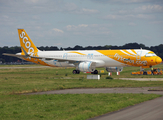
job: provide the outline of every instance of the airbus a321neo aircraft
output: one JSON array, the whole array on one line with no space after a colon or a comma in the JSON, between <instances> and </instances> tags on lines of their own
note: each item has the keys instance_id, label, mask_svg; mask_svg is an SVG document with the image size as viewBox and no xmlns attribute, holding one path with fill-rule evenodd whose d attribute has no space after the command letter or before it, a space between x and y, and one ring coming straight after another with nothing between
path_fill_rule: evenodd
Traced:
<instances>
[{"instance_id":1,"label":"airbus a321neo aircraft","mask_svg":"<svg viewBox=\"0 0 163 120\"><path fill-rule=\"evenodd\" d=\"M74 67L77 69L73 70L74 75L75 74L79 74L81 72L91 72L92 74L96 74L99 72L95 69L99 67L104 67L108 72L117 71L122 71L124 65L125 66L136 66L144 68L148 68L161 63L162 59L159 57L153 52L148 50L140 49L136 49L116 50L88 50L68 51L40 51L34 44L27 34L24 29L18 29L18 34L20 41L21 49L22 53L13 54L3 53L3 55L5 55L17 57L27 61L47 66L56 67Z\"/></svg>"}]
</instances>

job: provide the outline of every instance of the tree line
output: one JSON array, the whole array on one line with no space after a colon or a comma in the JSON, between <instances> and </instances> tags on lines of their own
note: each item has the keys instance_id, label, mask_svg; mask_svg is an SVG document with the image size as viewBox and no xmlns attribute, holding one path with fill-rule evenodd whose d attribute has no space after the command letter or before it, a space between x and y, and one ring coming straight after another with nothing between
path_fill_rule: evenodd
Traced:
<instances>
[{"instance_id":1,"label":"tree line","mask_svg":"<svg viewBox=\"0 0 163 120\"><path fill-rule=\"evenodd\" d=\"M43 47L45 46L38 47L39 50L51 51L52 50L58 51L61 50L105 50L112 49L110 50L119 49L141 49L139 48L150 50L157 54L159 56L163 59L163 44L157 45L159 46L154 46L148 47L143 44L133 43L128 43L122 46L114 46L110 45L100 46L90 46L84 47L77 45L74 47L62 48L61 46L60 50L58 47L54 46L47 47L49 46ZM3 46L5 47L0 47L0 61L4 62L2 63L9 62L15 62L20 61L20 59L15 57L11 57L2 55L2 53L8 53L15 54L21 52L21 48L18 46L13 47Z\"/></svg>"}]
</instances>

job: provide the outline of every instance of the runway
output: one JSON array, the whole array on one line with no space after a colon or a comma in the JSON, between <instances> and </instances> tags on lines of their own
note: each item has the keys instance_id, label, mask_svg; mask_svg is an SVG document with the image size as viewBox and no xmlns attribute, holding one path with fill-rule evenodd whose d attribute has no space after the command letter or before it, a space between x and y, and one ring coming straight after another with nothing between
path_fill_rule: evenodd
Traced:
<instances>
[{"instance_id":1,"label":"runway","mask_svg":"<svg viewBox=\"0 0 163 120\"><path fill-rule=\"evenodd\" d=\"M159 98L157 98L153 100L148 101L138 104L134 106L128 107L119 111L114 112L103 115L95 118L89 119L90 120L163 120L163 97Z\"/></svg>"},{"instance_id":2,"label":"runway","mask_svg":"<svg viewBox=\"0 0 163 120\"><path fill-rule=\"evenodd\" d=\"M118 78L121 80L129 80L142 81L163 81L163 78Z\"/></svg>"},{"instance_id":3,"label":"runway","mask_svg":"<svg viewBox=\"0 0 163 120\"><path fill-rule=\"evenodd\" d=\"M156 89L160 87L142 87L140 88L89 88L69 89L59 90L49 91L43 92L29 93L26 94L82 94L84 93L87 94L105 93L137 93L152 94L158 94L163 95L163 91L148 91L151 90Z\"/></svg>"}]
</instances>

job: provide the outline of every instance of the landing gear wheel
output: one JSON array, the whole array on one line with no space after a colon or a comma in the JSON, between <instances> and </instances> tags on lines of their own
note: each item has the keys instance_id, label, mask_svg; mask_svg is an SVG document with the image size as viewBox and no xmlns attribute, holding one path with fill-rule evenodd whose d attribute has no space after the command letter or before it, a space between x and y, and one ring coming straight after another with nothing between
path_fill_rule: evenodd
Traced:
<instances>
[{"instance_id":1,"label":"landing gear wheel","mask_svg":"<svg viewBox=\"0 0 163 120\"><path fill-rule=\"evenodd\" d=\"M81 72L78 70L73 70L73 74L79 74Z\"/></svg>"},{"instance_id":2,"label":"landing gear wheel","mask_svg":"<svg viewBox=\"0 0 163 120\"><path fill-rule=\"evenodd\" d=\"M144 70L143 75L147 75L147 72L145 71Z\"/></svg>"},{"instance_id":3,"label":"landing gear wheel","mask_svg":"<svg viewBox=\"0 0 163 120\"><path fill-rule=\"evenodd\" d=\"M76 74L78 72L75 70L73 70L73 74Z\"/></svg>"},{"instance_id":4,"label":"landing gear wheel","mask_svg":"<svg viewBox=\"0 0 163 120\"><path fill-rule=\"evenodd\" d=\"M92 71L91 74L98 74L98 71L96 69L93 73Z\"/></svg>"},{"instance_id":5,"label":"landing gear wheel","mask_svg":"<svg viewBox=\"0 0 163 120\"><path fill-rule=\"evenodd\" d=\"M81 71L77 70L77 74L80 74L80 72Z\"/></svg>"}]
</instances>

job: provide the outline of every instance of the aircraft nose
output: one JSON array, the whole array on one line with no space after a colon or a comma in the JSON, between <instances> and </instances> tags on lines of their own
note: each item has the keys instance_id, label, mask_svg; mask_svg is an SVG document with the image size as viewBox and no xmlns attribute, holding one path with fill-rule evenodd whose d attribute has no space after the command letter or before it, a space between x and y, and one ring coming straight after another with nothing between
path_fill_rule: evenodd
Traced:
<instances>
[{"instance_id":1,"label":"aircraft nose","mask_svg":"<svg viewBox=\"0 0 163 120\"><path fill-rule=\"evenodd\" d=\"M158 64L160 64L162 61L163 60L159 57L157 57L155 62Z\"/></svg>"}]
</instances>

